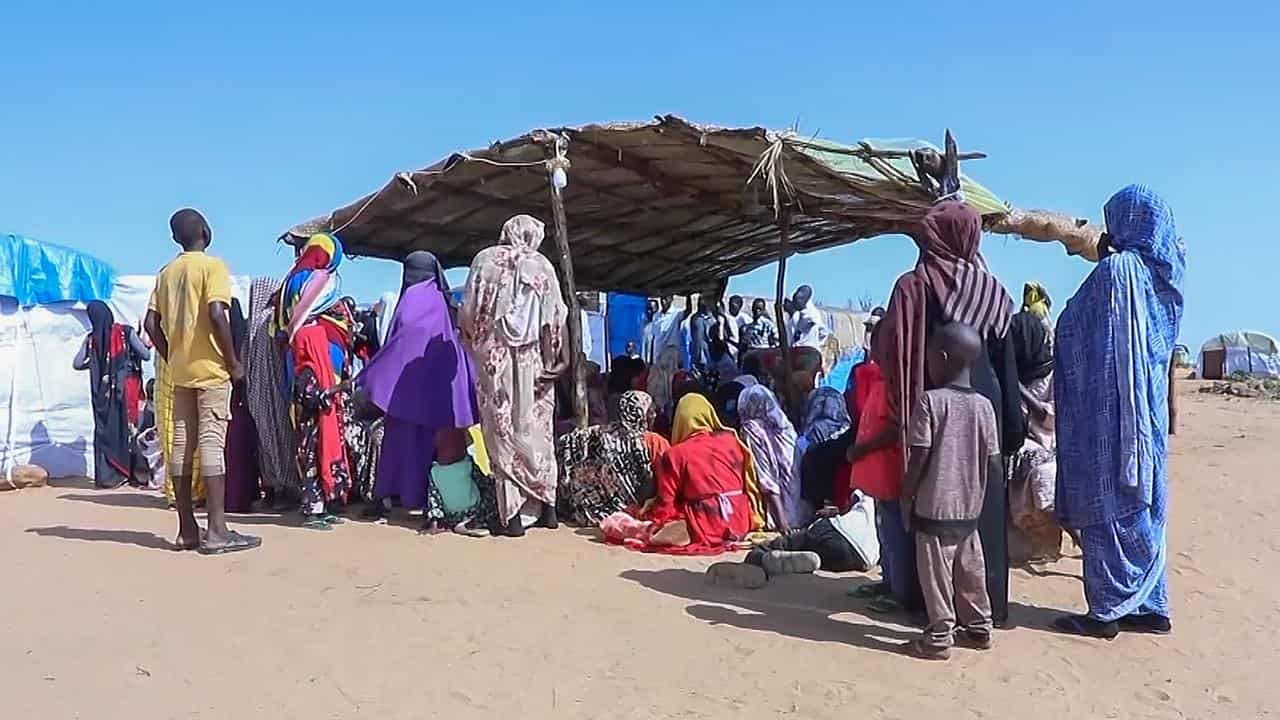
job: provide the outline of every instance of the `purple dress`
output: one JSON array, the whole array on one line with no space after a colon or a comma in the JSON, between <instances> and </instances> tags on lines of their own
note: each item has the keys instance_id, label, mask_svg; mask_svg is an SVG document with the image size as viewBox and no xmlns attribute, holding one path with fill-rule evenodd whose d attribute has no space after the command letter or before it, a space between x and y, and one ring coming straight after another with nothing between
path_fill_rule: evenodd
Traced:
<instances>
[{"instance_id":1,"label":"purple dress","mask_svg":"<svg viewBox=\"0 0 1280 720\"><path fill-rule=\"evenodd\" d=\"M235 513L247 513L252 511L252 504L260 495L260 469L258 455L258 437L256 425L240 390L236 388L233 392L231 420L228 427L225 448L225 511Z\"/></svg>"},{"instance_id":2,"label":"purple dress","mask_svg":"<svg viewBox=\"0 0 1280 720\"><path fill-rule=\"evenodd\" d=\"M385 343L357 377L357 384L385 415L383 440L373 492L376 499L398 497L403 508L425 507L436 432L445 428L466 428L476 423L475 372L460 342L442 293L433 277L406 288L397 306Z\"/></svg>"}]
</instances>

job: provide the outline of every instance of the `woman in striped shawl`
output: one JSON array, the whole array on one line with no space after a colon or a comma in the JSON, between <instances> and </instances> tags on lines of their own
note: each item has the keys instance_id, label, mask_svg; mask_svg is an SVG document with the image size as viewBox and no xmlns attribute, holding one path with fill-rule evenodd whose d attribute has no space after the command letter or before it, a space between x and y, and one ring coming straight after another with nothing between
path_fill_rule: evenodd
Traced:
<instances>
[{"instance_id":1,"label":"woman in striped shawl","mask_svg":"<svg viewBox=\"0 0 1280 720\"><path fill-rule=\"evenodd\" d=\"M876 344L876 359L885 373L892 407L901 429L902 447L906 449L906 425L917 402L930 386L925 367L925 343L935 327L958 321L976 329L984 339L987 348L972 368L973 387L992 402L1000 432L1002 453L1007 457L1019 448L1025 434L1014 349L1008 334L1013 303L1007 291L989 270L979 252L981 216L963 202L951 200L934 205L912 236L921 251L916 267L897 280L880 333L885 333L888 341ZM1007 490L1002 479L988 487L978 527L987 563L987 584L996 625L1007 622L1008 605ZM912 610L916 605L915 598L900 598ZM894 503L880 503L892 511ZM884 548L885 553L892 554L893 548Z\"/></svg>"}]
</instances>

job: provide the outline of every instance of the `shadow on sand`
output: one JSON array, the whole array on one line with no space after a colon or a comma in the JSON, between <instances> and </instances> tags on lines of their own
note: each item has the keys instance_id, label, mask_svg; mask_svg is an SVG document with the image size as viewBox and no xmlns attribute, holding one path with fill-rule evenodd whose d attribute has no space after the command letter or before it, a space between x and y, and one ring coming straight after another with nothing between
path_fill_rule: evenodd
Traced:
<instances>
[{"instance_id":1,"label":"shadow on sand","mask_svg":"<svg viewBox=\"0 0 1280 720\"><path fill-rule=\"evenodd\" d=\"M692 601L685 611L691 616L708 623L730 625L750 630L773 633L818 642L844 643L870 650L898 654L903 652L905 643L917 637L915 632L864 617L867 622L833 618L838 614L861 614L860 603L846 595L850 580L819 575L800 575L774 579L764 588L757 590L743 590L710 585L702 572L686 569L664 569L660 570L627 570L620 576L655 591Z\"/></svg>"},{"instance_id":2,"label":"shadow on sand","mask_svg":"<svg viewBox=\"0 0 1280 720\"><path fill-rule=\"evenodd\" d=\"M167 508L167 502L164 496L141 491L122 490L110 491L104 490L99 492L81 493L70 493L59 495L57 499L92 503L109 507L159 509L163 510Z\"/></svg>"},{"instance_id":3,"label":"shadow on sand","mask_svg":"<svg viewBox=\"0 0 1280 720\"><path fill-rule=\"evenodd\" d=\"M839 642L871 650L900 654L905 651L905 644L919 636L905 615L866 615L865 601L849 597L847 590L859 582L850 578L819 575L798 575L772 579L766 587L758 590L746 590L710 585L702 572L687 569L637 570L621 572L621 577L655 591L692 601L685 609L689 615L709 623L722 624L820 642ZM1053 633L1051 622L1066 611L1010 601L1010 618L1005 630L1020 628ZM858 615L858 619L834 618L837 614Z\"/></svg>"},{"instance_id":4,"label":"shadow on sand","mask_svg":"<svg viewBox=\"0 0 1280 720\"><path fill-rule=\"evenodd\" d=\"M140 531L76 528L64 526L29 528L25 531L42 537L53 537L63 539L90 542L104 542L137 546L145 548L171 551L174 547L169 540L153 533Z\"/></svg>"}]
</instances>

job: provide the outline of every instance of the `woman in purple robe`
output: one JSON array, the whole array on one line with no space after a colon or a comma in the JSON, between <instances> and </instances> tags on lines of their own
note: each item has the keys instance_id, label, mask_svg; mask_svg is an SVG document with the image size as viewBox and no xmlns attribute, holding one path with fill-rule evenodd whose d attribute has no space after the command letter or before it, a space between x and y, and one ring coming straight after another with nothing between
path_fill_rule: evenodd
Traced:
<instances>
[{"instance_id":1,"label":"woman in purple robe","mask_svg":"<svg viewBox=\"0 0 1280 720\"><path fill-rule=\"evenodd\" d=\"M456 305L438 259L427 251L416 251L405 257L401 293L385 342L356 379L357 389L384 414L384 433L373 492L380 511L398 496L401 506L408 509L425 507L437 431L447 428L469 428L477 418L474 371L458 338Z\"/></svg>"}]
</instances>

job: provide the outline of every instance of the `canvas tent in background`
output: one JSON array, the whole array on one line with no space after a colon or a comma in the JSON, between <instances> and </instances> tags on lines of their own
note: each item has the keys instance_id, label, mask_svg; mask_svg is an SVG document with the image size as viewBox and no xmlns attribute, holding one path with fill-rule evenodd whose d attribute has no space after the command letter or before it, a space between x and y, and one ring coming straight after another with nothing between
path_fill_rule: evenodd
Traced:
<instances>
[{"instance_id":1,"label":"canvas tent in background","mask_svg":"<svg viewBox=\"0 0 1280 720\"><path fill-rule=\"evenodd\" d=\"M90 326L84 309L88 301L103 300L110 306L118 322L140 327L155 279L150 275L118 276L109 265L85 253L15 235L0 235L0 488L15 465L26 464L41 465L53 478L93 476L93 423L88 373L75 371L71 364ZM247 304L248 278L233 278L233 293ZM143 373L152 374L149 362Z\"/></svg>"},{"instance_id":2,"label":"canvas tent in background","mask_svg":"<svg viewBox=\"0 0 1280 720\"><path fill-rule=\"evenodd\" d=\"M1214 336L1205 342L1199 354L1197 376L1203 379L1222 379L1238 373L1260 378L1280 378L1280 347L1275 339L1264 333L1253 331L1237 331Z\"/></svg>"}]
</instances>

